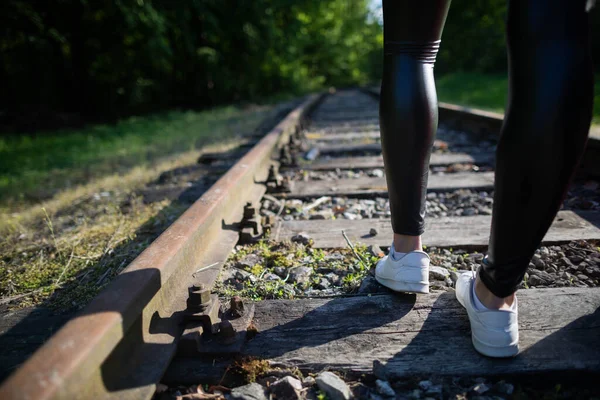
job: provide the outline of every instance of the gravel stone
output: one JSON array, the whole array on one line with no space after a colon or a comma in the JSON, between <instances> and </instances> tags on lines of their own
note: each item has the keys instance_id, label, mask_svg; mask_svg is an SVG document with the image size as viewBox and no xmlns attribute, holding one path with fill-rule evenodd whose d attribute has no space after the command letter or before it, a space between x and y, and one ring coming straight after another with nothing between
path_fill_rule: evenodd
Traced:
<instances>
[{"instance_id":1,"label":"gravel stone","mask_svg":"<svg viewBox=\"0 0 600 400\"><path fill-rule=\"evenodd\" d=\"M467 260L473 262L473 263L477 263L481 262L484 258L484 255L480 253L473 253L466 257Z\"/></svg>"},{"instance_id":2,"label":"gravel stone","mask_svg":"<svg viewBox=\"0 0 600 400\"><path fill-rule=\"evenodd\" d=\"M257 264L260 264L264 262L262 258L255 254L249 254L246 256L236 264L236 267L244 269L245 268L250 268Z\"/></svg>"},{"instance_id":3,"label":"gravel stone","mask_svg":"<svg viewBox=\"0 0 600 400\"><path fill-rule=\"evenodd\" d=\"M450 275L450 278L455 285L457 281L459 276L458 272L454 271L455 270L451 270L449 271Z\"/></svg>"},{"instance_id":4,"label":"gravel stone","mask_svg":"<svg viewBox=\"0 0 600 400\"><path fill-rule=\"evenodd\" d=\"M282 267L275 267L273 270L273 272L281 278L283 279L287 276L288 272L286 268Z\"/></svg>"},{"instance_id":5,"label":"gravel stone","mask_svg":"<svg viewBox=\"0 0 600 400\"><path fill-rule=\"evenodd\" d=\"M295 242L300 243L306 245L310 244L311 240L312 240L309 235L303 232L301 232L291 238L292 242Z\"/></svg>"},{"instance_id":6,"label":"gravel stone","mask_svg":"<svg viewBox=\"0 0 600 400\"><path fill-rule=\"evenodd\" d=\"M367 249L368 253L376 257L383 257L384 254L380 247L376 245L369 245Z\"/></svg>"},{"instance_id":7,"label":"gravel stone","mask_svg":"<svg viewBox=\"0 0 600 400\"><path fill-rule=\"evenodd\" d=\"M545 269L546 265L544 261L541 259L541 255L537 254L534 254L532 261L532 262L535 267L536 268L541 270Z\"/></svg>"},{"instance_id":8,"label":"gravel stone","mask_svg":"<svg viewBox=\"0 0 600 400\"><path fill-rule=\"evenodd\" d=\"M240 269L236 269L234 273L235 278L239 280L244 281L248 280L249 278L252 274L246 271Z\"/></svg>"},{"instance_id":9,"label":"gravel stone","mask_svg":"<svg viewBox=\"0 0 600 400\"><path fill-rule=\"evenodd\" d=\"M263 280L268 281L278 281L282 279L276 274L272 273L271 273L265 273L262 278Z\"/></svg>"},{"instance_id":10,"label":"gravel stone","mask_svg":"<svg viewBox=\"0 0 600 400\"><path fill-rule=\"evenodd\" d=\"M290 282L303 284L309 282L310 278L314 272L312 268L303 266L298 267L294 267L289 270L289 275Z\"/></svg>"},{"instance_id":11,"label":"gravel stone","mask_svg":"<svg viewBox=\"0 0 600 400\"><path fill-rule=\"evenodd\" d=\"M256 383L250 383L250 384L232 389L230 395L230 399L235 400L267 400L267 397L265 393L265 389L260 384Z\"/></svg>"},{"instance_id":12,"label":"gravel stone","mask_svg":"<svg viewBox=\"0 0 600 400\"><path fill-rule=\"evenodd\" d=\"M446 278L450 277L450 273L447 269L440 267L434 266L430 266L429 269L429 273L430 279L437 280L445 281Z\"/></svg>"},{"instance_id":13,"label":"gravel stone","mask_svg":"<svg viewBox=\"0 0 600 400\"><path fill-rule=\"evenodd\" d=\"M553 276L548 273L547 272L533 269L530 269L529 274L529 279L528 283L534 286L543 285L547 285L551 284L554 279Z\"/></svg>"},{"instance_id":14,"label":"gravel stone","mask_svg":"<svg viewBox=\"0 0 600 400\"><path fill-rule=\"evenodd\" d=\"M338 285L339 284L341 279L340 276L332 272L329 273L325 275L325 276L330 283L334 285Z\"/></svg>"},{"instance_id":15,"label":"gravel stone","mask_svg":"<svg viewBox=\"0 0 600 400\"><path fill-rule=\"evenodd\" d=\"M482 394L488 391L489 391L489 387L486 384L482 383L478 383L472 387L471 390L472 391L478 394Z\"/></svg>"},{"instance_id":16,"label":"gravel stone","mask_svg":"<svg viewBox=\"0 0 600 400\"><path fill-rule=\"evenodd\" d=\"M316 378L316 382L319 388L327 394L331 400L348 400L352 398L351 390L348 386L343 380L333 373L328 371L320 372Z\"/></svg>"},{"instance_id":17,"label":"gravel stone","mask_svg":"<svg viewBox=\"0 0 600 400\"><path fill-rule=\"evenodd\" d=\"M378 393L386 397L395 397L395 392L387 381L382 381L384 380L377 379L376 382L376 389Z\"/></svg>"},{"instance_id":18,"label":"gravel stone","mask_svg":"<svg viewBox=\"0 0 600 400\"><path fill-rule=\"evenodd\" d=\"M296 292L293 286L289 284L285 284L283 287L284 292L289 296L294 296Z\"/></svg>"},{"instance_id":19,"label":"gravel stone","mask_svg":"<svg viewBox=\"0 0 600 400\"><path fill-rule=\"evenodd\" d=\"M325 278L321 278L318 284L317 283L317 288L323 290L328 289L331 285L331 283Z\"/></svg>"},{"instance_id":20,"label":"gravel stone","mask_svg":"<svg viewBox=\"0 0 600 400\"><path fill-rule=\"evenodd\" d=\"M287 376L280 379L271 384L269 388L270 394L276 398L281 399L300 400L302 397L302 392L303 386L301 382L297 379L291 376Z\"/></svg>"},{"instance_id":21,"label":"gravel stone","mask_svg":"<svg viewBox=\"0 0 600 400\"><path fill-rule=\"evenodd\" d=\"M303 386L306 387L311 387L315 385L316 383L316 381L314 377L310 376L303 378L302 383Z\"/></svg>"},{"instance_id":22,"label":"gravel stone","mask_svg":"<svg viewBox=\"0 0 600 400\"><path fill-rule=\"evenodd\" d=\"M514 391L514 387L512 384L504 382L505 381L501 381L497 383L493 386L493 390L498 393L508 395L512 395Z\"/></svg>"},{"instance_id":23,"label":"gravel stone","mask_svg":"<svg viewBox=\"0 0 600 400\"><path fill-rule=\"evenodd\" d=\"M363 280L357 292L359 294L368 294L385 293L389 290L383 286L379 284L373 276L366 276Z\"/></svg>"}]
</instances>

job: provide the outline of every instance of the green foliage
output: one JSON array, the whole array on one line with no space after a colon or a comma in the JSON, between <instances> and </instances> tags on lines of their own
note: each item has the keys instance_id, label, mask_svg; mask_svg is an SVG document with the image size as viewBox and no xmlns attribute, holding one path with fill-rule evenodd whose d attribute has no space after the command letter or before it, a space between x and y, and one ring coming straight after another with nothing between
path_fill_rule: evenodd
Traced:
<instances>
[{"instance_id":1,"label":"green foliage","mask_svg":"<svg viewBox=\"0 0 600 400\"><path fill-rule=\"evenodd\" d=\"M494 72L496 73L506 71L505 25L506 9L507 0L454 0L451 5L442 37L442 42L436 65L436 70L440 73L462 71Z\"/></svg>"},{"instance_id":2,"label":"green foliage","mask_svg":"<svg viewBox=\"0 0 600 400\"><path fill-rule=\"evenodd\" d=\"M507 72L507 63L505 39L505 24L508 0L453 0L448 15L442 38L442 42L436 65L436 71L442 74L451 72L464 71L495 74ZM591 54L596 61L596 71L600 71L598 60L600 56L600 27L600 8L598 4L590 13Z\"/></svg>"},{"instance_id":3,"label":"green foliage","mask_svg":"<svg viewBox=\"0 0 600 400\"><path fill-rule=\"evenodd\" d=\"M382 43L382 28L368 13L368 0L191 0L181 1L161 0L113 1L61 0L49 2L31 2L24 0L5 0L0 6L0 14L4 17L0 48L3 57L0 79L8 85L1 98L0 107L19 112L29 108L101 116L126 114L175 106L208 106L226 102L244 100L285 92L304 92L330 85L345 85L366 83L376 77Z\"/></svg>"}]
</instances>

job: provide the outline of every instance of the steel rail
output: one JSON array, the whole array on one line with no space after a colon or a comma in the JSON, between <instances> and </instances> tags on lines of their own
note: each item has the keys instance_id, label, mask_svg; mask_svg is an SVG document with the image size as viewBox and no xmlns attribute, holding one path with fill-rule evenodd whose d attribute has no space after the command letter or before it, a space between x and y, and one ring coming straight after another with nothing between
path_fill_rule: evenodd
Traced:
<instances>
[{"instance_id":1,"label":"steel rail","mask_svg":"<svg viewBox=\"0 0 600 400\"><path fill-rule=\"evenodd\" d=\"M61 329L4 382L0 389L0 399L149 399L175 352L178 339L183 329L181 323L190 284L201 283L212 288L222 264L237 242L239 235L236 223L242 219L243 207L246 202L258 201L266 190L265 181L274 151L283 145L311 108L315 106L322 95L311 95L265 136L144 251L103 291L84 309ZM200 268L215 265L195 275Z\"/></svg>"}]
</instances>

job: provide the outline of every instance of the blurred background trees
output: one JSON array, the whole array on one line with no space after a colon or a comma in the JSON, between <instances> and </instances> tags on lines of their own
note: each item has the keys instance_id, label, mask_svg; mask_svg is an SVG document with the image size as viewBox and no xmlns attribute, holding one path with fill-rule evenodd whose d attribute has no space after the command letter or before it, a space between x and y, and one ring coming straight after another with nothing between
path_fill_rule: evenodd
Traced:
<instances>
[{"instance_id":1,"label":"blurred background trees","mask_svg":"<svg viewBox=\"0 0 600 400\"><path fill-rule=\"evenodd\" d=\"M5 0L0 3L2 63L0 67L0 80L4 82L0 109L15 111L56 111L88 116L113 116L174 107L204 107L232 101L254 100L275 94L312 90L327 85L344 85L367 83L375 74L371 63L377 64L382 43L382 30L377 21L369 15L368 0L113 0L109 1L71 0L37 1Z\"/></svg>"},{"instance_id":2,"label":"blurred background trees","mask_svg":"<svg viewBox=\"0 0 600 400\"><path fill-rule=\"evenodd\" d=\"M344 86L378 81L381 67L382 29L379 21L370 11L378 0L55 0L51 1L3 0L0 4L0 50L2 57L0 76L3 88L0 97L0 119L23 117L23 122L36 116L38 122L51 115L59 126L63 121L58 116L79 116L87 120L110 118L177 107L202 108L225 103L259 99L283 93L297 93L329 86ZM459 71L505 74L504 20L507 0L453 0L436 69L438 75ZM595 29L595 53L600 54L600 30ZM600 12L596 10L591 14L597 26L600 21ZM27 128L26 123L8 123Z\"/></svg>"}]
</instances>

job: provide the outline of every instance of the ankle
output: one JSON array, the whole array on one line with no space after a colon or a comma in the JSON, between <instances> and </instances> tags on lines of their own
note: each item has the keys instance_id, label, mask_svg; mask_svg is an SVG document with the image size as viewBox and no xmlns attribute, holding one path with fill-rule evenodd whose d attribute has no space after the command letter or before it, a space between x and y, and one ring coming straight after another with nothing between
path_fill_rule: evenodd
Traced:
<instances>
[{"instance_id":1,"label":"ankle","mask_svg":"<svg viewBox=\"0 0 600 400\"><path fill-rule=\"evenodd\" d=\"M478 275L475 282L475 292L477 297L484 306L489 309L496 310L507 309L511 309L515 299L515 295L514 293L507 297L499 297L493 294L485 285L480 279Z\"/></svg>"},{"instance_id":2,"label":"ankle","mask_svg":"<svg viewBox=\"0 0 600 400\"><path fill-rule=\"evenodd\" d=\"M414 251L422 251L422 245L421 236L412 236L406 235L394 234L393 244L394 242L394 248L396 252L404 253L408 253Z\"/></svg>"}]
</instances>

